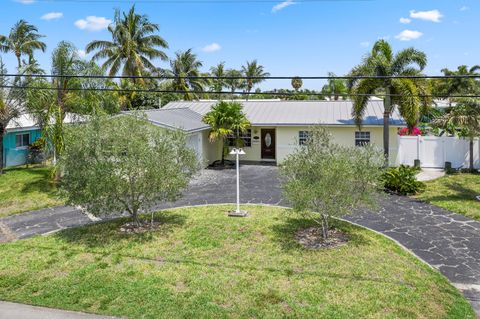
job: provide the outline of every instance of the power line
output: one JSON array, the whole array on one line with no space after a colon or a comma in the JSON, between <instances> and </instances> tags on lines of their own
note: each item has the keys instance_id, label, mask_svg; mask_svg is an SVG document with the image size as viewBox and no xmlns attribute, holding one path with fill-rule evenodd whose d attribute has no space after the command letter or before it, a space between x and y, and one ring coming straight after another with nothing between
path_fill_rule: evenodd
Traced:
<instances>
[{"instance_id":1,"label":"power line","mask_svg":"<svg viewBox=\"0 0 480 319\"><path fill-rule=\"evenodd\" d=\"M112 92L137 93L161 93L184 94L193 93L202 94L200 93L219 95L257 95L290 96L299 96L303 95L310 96L315 96L332 97L330 96L347 97L359 96L366 97L384 97L388 96L392 97L413 96L425 98L438 98L442 99L451 98L480 98L480 95L449 95L417 94L411 94L407 95L401 94L387 94L383 93L375 94L359 94L361 93L343 94L314 93L278 92L257 92L233 91L235 92L227 91L200 91L172 90L141 89L103 88L68 88L63 91L89 91ZM10 85L0 85L0 88L36 90L46 90L57 91L60 89L53 87L40 87L24 86L22 87Z\"/></svg>"},{"instance_id":2,"label":"power line","mask_svg":"<svg viewBox=\"0 0 480 319\"><path fill-rule=\"evenodd\" d=\"M132 76L88 75L81 75L33 74L3 74L4 77L15 77L38 78L79 78L102 79L155 79L159 80L166 79L192 79L231 80L235 79L252 80L286 80L297 79L299 78L303 80L319 80L340 79L344 80L355 79L471 79L480 78L480 74L470 75L412 75L384 76L370 76L366 75L356 76L351 75L341 76L270 76L262 77L258 76L254 77L244 76L171 76L166 75Z\"/></svg>"},{"instance_id":3,"label":"power line","mask_svg":"<svg viewBox=\"0 0 480 319\"><path fill-rule=\"evenodd\" d=\"M36 0L39 2L62 3L97 3L101 4L104 3L127 4L133 3L156 4L200 4L251 4L274 3L279 3L281 0L127 0L123 1L115 0ZM314 3L337 2L369 2L373 0L295 0L294 3Z\"/></svg>"}]
</instances>

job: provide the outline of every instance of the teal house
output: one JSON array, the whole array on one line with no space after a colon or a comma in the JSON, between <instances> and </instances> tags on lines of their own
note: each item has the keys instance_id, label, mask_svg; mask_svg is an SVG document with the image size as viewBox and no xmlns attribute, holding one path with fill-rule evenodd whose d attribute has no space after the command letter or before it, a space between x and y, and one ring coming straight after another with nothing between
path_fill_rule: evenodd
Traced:
<instances>
[{"instance_id":1,"label":"teal house","mask_svg":"<svg viewBox=\"0 0 480 319\"><path fill-rule=\"evenodd\" d=\"M6 133L3 139L3 150L4 162L6 167L22 165L27 163L28 150L28 146L39 138L41 137L41 130L30 115L23 115L20 117L10 122L6 129Z\"/></svg>"}]
</instances>

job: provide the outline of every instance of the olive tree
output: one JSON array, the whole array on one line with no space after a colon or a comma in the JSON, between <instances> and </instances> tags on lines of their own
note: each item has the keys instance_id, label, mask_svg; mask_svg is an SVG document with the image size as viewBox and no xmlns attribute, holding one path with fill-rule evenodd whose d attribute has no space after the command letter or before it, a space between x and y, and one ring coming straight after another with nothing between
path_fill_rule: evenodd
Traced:
<instances>
[{"instance_id":1,"label":"olive tree","mask_svg":"<svg viewBox=\"0 0 480 319\"><path fill-rule=\"evenodd\" d=\"M281 168L283 179L284 196L297 212L305 213L322 227L322 234L324 239L328 239L329 221L332 217L340 217L351 213L357 208L370 206L374 204L382 185L380 181L384 159L380 151L369 145L358 147L353 146L349 147L338 145L332 142L331 137L323 128L313 128L308 133L308 140L286 159Z\"/></svg>"},{"instance_id":2,"label":"olive tree","mask_svg":"<svg viewBox=\"0 0 480 319\"><path fill-rule=\"evenodd\" d=\"M69 204L79 205L95 216L123 212L128 212L135 223L139 226L139 213L146 211L162 201L172 201L178 198L199 166L195 153L187 147L185 136L182 132L162 129L152 125L140 113L110 117L95 117L85 124L80 124L67 130L64 155L61 159L63 174L61 184Z\"/></svg>"}]
</instances>

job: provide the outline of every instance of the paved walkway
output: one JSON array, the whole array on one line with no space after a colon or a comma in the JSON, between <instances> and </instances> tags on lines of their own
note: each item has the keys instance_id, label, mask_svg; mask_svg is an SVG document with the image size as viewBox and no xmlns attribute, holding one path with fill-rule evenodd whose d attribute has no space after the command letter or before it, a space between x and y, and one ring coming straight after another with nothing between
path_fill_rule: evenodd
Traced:
<instances>
[{"instance_id":1,"label":"paved walkway","mask_svg":"<svg viewBox=\"0 0 480 319\"><path fill-rule=\"evenodd\" d=\"M380 204L380 213L365 211L348 216L348 220L382 233L392 238L445 275L471 302L479 315L480 313L480 223L437 207L410 198L395 196L387 196ZM95 222L72 207L57 207L0 219L0 241L24 238L65 228L82 225ZM193 205L224 203L233 203L235 199L235 170L205 170L190 186L184 197L177 202L159 205L156 209ZM241 166L241 195L242 203L253 203L286 206L287 204L282 200L277 168L272 166Z\"/></svg>"},{"instance_id":2,"label":"paved walkway","mask_svg":"<svg viewBox=\"0 0 480 319\"><path fill-rule=\"evenodd\" d=\"M445 172L443 169L423 168L417 175L417 179L420 181L428 181L437 179L441 177L445 176Z\"/></svg>"}]
</instances>

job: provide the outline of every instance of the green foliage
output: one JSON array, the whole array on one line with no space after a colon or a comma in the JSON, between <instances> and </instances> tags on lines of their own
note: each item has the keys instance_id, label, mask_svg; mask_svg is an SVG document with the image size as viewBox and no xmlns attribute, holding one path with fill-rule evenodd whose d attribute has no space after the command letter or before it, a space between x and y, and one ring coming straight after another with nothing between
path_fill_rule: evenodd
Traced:
<instances>
[{"instance_id":1,"label":"green foliage","mask_svg":"<svg viewBox=\"0 0 480 319\"><path fill-rule=\"evenodd\" d=\"M288 156L281 168L283 178L284 195L288 202L292 204L294 209L299 212L315 212L315 214L307 214L322 226L324 239L328 237L328 222L331 217L343 216L362 206L373 206L381 188L380 177L383 158L379 152L371 146L359 147L348 147L335 144L331 141L331 137L323 128L312 128L307 143Z\"/></svg>"},{"instance_id":2,"label":"green foliage","mask_svg":"<svg viewBox=\"0 0 480 319\"><path fill-rule=\"evenodd\" d=\"M182 132L160 129L152 125L137 114L114 117L94 117L88 123L69 129L66 139L65 150L62 160L62 167L64 175L62 179L62 187L69 204L82 206L95 215L115 213L126 211L138 222L138 212L146 211L152 206L162 201L172 201L178 198L181 192L188 184L189 180L199 167L195 153L186 146L185 136Z\"/></svg>"},{"instance_id":3,"label":"green foliage","mask_svg":"<svg viewBox=\"0 0 480 319\"><path fill-rule=\"evenodd\" d=\"M214 142L221 139L223 145L222 150L222 155L221 164L224 165L224 157L227 150L226 139L229 135L233 135L245 132L250 126L249 122L242 110L242 105L238 102L232 102L220 101L204 116L203 121L212 127L209 133L209 141Z\"/></svg>"},{"instance_id":4,"label":"green foliage","mask_svg":"<svg viewBox=\"0 0 480 319\"><path fill-rule=\"evenodd\" d=\"M416 176L419 170L417 168L404 165L401 165L397 167L391 167L386 170L382 176L383 181L385 189L392 192L402 195L409 195L416 194L424 190L425 184L417 180Z\"/></svg>"},{"instance_id":5,"label":"green foliage","mask_svg":"<svg viewBox=\"0 0 480 319\"><path fill-rule=\"evenodd\" d=\"M246 65L242 66L242 70L243 76L247 77L246 82L246 89L247 93L251 92L254 86L264 81L264 78L269 76L270 74L264 70L264 66L258 64L257 60L250 61L252 62L246 61ZM247 100L249 96L250 95L248 93L247 95Z\"/></svg>"}]
</instances>

